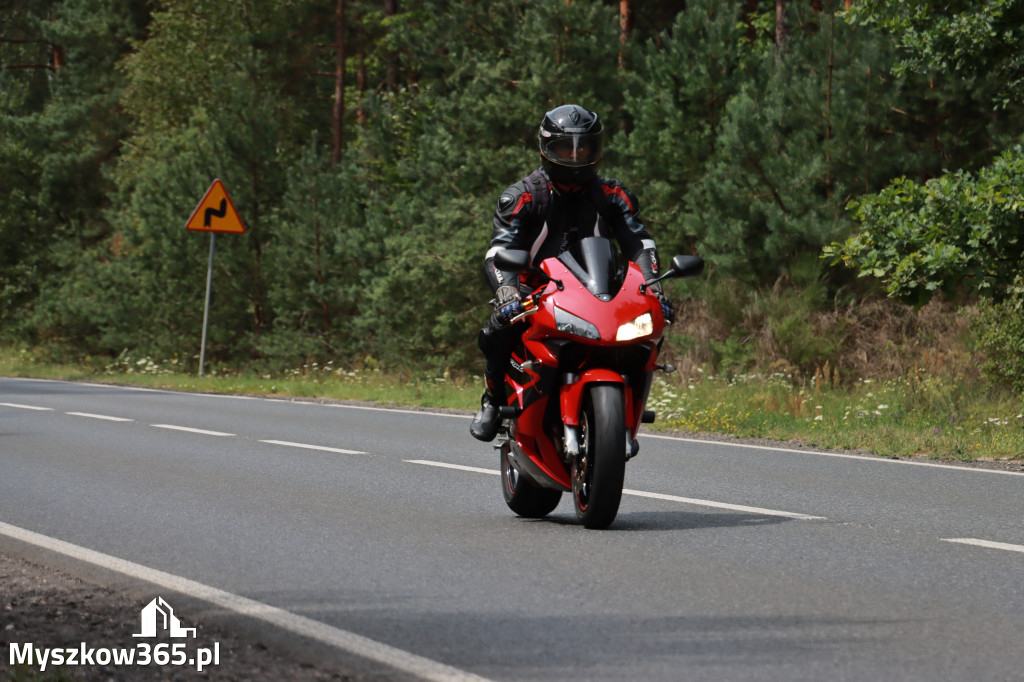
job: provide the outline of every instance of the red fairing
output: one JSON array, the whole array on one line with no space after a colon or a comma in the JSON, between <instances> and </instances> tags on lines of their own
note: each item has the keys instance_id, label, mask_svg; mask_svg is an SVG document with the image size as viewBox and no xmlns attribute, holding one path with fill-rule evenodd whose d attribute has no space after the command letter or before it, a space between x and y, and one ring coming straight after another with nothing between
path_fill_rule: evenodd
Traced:
<instances>
[{"instance_id":1,"label":"red fairing","mask_svg":"<svg viewBox=\"0 0 1024 682\"><path fill-rule=\"evenodd\" d=\"M547 283L539 307L539 312L529 318L531 326L524 338L530 348L529 342L546 339L565 338L585 344L606 347L634 345L638 340L660 342L664 326L664 319L660 304L652 295L640 294L639 290L645 279L639 267L631 262L624 284L618 294L610 301L605 302L596 298L578 281L561 261L552 258L544 261L540 269L552 278L563 282L564 290L552 295L557 286L553 283ZM553 310L556 306L595 325L600 333L600 341L594 341L556 330ZM624 342L616 342L616 335L620 325L635 319L647 312L651 312L654 332L650 335Z\"/></svg>"},{"instance_id":2,"label":"red fairing","mask_svg":"<svg viewBox=\"0 0 1024 682\"><path fill-rule=\"evenodd\" d=\"M626 433L630 439L636 437L663 333L664 321L661 305L653 295L639 291L645 279L638 265L630 262L623 286L611 300L603 301L593 295L572 273L567 266L555 257L541 263L540 271L565 286L560 291L553 280L534 293L538 310L525 318L529 325L522 337L523 345L513 357L512 367L506 377L510 403L520 410L511 434L515 442L515 449L530 461L521 461L523 471L535 479L543 478L545 486L571 491L572 483L561 436L552 437L561 426L578 427L581 422L584 391L593 384L618 384L622 386ZM592 339L557 329L556 307L593 325L601 339ZM617 341L620 327L650 314L650 334ZM621 356L630 358L631 366L615 366L611 359ZM558 424L550 412L556 405Z\"/></svg>"}]
</instances>

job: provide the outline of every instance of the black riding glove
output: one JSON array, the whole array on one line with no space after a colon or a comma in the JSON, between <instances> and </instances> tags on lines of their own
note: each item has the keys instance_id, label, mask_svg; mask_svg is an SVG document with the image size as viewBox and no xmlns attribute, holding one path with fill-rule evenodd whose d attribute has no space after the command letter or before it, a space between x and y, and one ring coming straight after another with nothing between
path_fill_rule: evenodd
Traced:
<instances>
[{"instance_id":1,"label":"black riding glove","mask_svg":"<svg viewBox=\"0 0 1024 682\"><path fill-rule=\"evenodd\" d=\"M494 311L491 318L493 327L504 327L515 317L523 312L523 307L520 294L517 287L509 286L502 286L497 289L494 304Z\"/></svg>"},{"instance_id":2,"label":"black riding glove","mask_svg":"<svg viewBox=\"0 0 1024 682\"><path fill-rule=\"evenodd\" d=\"M670 300L661 292L657 292L656 295L661 305L663 315L666 325L671 325L675 320L675 314Z\"/></svg>"}]
</instances>

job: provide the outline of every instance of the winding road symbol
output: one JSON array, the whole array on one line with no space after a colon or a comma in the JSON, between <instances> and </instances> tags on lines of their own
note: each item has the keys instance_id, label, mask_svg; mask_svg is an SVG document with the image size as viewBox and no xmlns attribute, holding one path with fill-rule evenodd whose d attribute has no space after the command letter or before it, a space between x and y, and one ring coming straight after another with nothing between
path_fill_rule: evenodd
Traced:
<instances>
[{"instance_id":1,"label":"winding road symbol","mask_svg":"<svg viewBox=\"0 0 1024 682\"><path fill-rule=\"evenodd\" d=\"M241 234L245 232L245 228L221 180L215 179L193 212L186 225L187 229L191 231L198 231Z\"/></svg>"},{"instance_id":2,"label":"winding road symbol","mask_svg":"<svg viewBox=\"0 0 1024 682\"><path fill-rule=\"evenodd\" d=\"M204 220L204 227L209 228L211 223L211 217L225 218L227 211L227 199L221 199L219 210L215 210L213 207L205 209Z\"/></svg>"}]
</instances>

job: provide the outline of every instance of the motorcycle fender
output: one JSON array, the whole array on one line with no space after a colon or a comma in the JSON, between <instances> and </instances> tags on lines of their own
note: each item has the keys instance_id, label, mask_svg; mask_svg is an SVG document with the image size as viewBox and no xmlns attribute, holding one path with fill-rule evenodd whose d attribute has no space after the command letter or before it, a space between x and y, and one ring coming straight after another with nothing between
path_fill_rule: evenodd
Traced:
<instances>
[{"instance_id":1,"label":"motorcycle fender","mask_svg":"<svg viewBox=\"0 0 1024 682\"><path fill-rule=\"evenodd\" d=\"M560 405L562 420L565 425L572 426L579 426L582 409L582 394L587 385L593 383L613 383L626 384L624 378L619 374L611 370L602 368L588 369L583 374L574 376L575 381L564 384L560 387Z\"/></svg>"}]
</instances>

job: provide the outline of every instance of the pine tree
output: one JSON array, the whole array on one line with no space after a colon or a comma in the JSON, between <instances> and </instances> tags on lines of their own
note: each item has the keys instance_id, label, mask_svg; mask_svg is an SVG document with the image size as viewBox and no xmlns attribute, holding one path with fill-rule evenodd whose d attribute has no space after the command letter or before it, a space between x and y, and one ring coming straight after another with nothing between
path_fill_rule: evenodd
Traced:
<instances>
[{"instance_id":1,"label":"pine tree","mask_svg":"<svg viewBox=\"0 0 1024 682\"><path fill-rule=\"evenodd\" d=\"M34 326L32 308L43 290L63 280L81 257L82 252L110 236L111 229L103 214L112 188L107 173L117 161L128 122L117 101L125 83L113 65L127 51L131 40L139 36L147 20L146 3L136 0L65 0L19 3L0 24L0 87L1 98L0 127L6 132L0 142L0 176L4 200L0 201L0 241L3 245L0 272L0 324L5 334L28 334Z\"/></svg>"}]
</instances>

